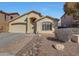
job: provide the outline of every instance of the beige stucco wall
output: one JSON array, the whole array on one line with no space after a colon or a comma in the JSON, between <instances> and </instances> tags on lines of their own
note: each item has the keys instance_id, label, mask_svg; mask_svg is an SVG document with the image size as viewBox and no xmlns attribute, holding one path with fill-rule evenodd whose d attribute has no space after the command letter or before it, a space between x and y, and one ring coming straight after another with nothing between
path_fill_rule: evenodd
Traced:
<instances>
[{"instance_id":1,"label":"beige stucco wall","mask_svg":"<svg viewBox=\"0 0 79 59\"><path fill-rule=\"evenodd\" d=\"M27 33L33 33L34 31L33 27L32 29L33 26L30 22L30 17L34 17L38 19L41 17L37 14L35 13L31 13L27 15L28 19L28 23L27 26L28 24Z\"/></svg>"},{"instance_id":2,"label":"beige stucco wall","mask_svg":"<svg viewBox=\"0 0 79 59\"><path fill-rule=\"evenodd\" d=\"M37 33L48 34L54 34L55 30L54 27L53 23L54 25L54 21L53 21L48 18L45 18L41 20L36 23L37 25L36 30L37 28ZM53 26L52 25L52 30L50 31L42 31L42 22L51 22Z\"/></svg>"},{"instance_id":3,"label":"beige stucco wall","mask_svg":"<svg viewBox=\"0 0 79 59\"><path fill-rule=\"evenodd\" d=\"M11 25L14 23L26 23L26 20L25 22L27 15L26 15L24 16L23 16L9 23L9 32L20 33L26 33L26 25L21 24Z\"/></svg>"}]
</instances>

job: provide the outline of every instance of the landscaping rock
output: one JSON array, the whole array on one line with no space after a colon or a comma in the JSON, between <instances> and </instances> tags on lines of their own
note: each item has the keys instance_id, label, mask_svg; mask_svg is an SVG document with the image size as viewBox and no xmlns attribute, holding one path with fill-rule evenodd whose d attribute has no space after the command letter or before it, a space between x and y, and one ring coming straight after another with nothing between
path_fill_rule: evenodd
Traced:
<instances>
[{"instance_id":1,"label":"landscaping rock","mask_svg":"<svg viewBox=\"0 0 79 59\"><path fill-rule=\"evenodd\" d=\"M55 49L59 50L63 50L65 48L63 44L57 44L53 46L55 47Z\"/></svg>"},{"instance_id":2,"label":"landscaping rock","mask_svg":"<svg viewBox=\"0 0 79 59\"><path fill-rule=\"evenodd\" d=\"M71 40L76 43L79 43L79 35L75 34L74 35L73 33L72 38Z\"/></svg>"}]
</instances>

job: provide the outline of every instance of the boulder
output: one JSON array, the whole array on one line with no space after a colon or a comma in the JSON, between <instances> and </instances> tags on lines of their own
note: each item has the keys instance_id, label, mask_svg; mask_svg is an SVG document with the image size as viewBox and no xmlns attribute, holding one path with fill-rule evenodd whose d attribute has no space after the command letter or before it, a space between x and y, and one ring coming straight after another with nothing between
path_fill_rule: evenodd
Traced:
<instances>
[{"instance_id":1,"label":"boulder","mask_svg":"<svg viewBox=\"0 0 79 59\"><path fill-rule=\"evenodd\" d=\"M71 41L76 42L74 43L79 43L79 35L77 34L73 34L72 37Z\"/></svg>"},{"instance_id":2,"label":"boulder","mask_svg":"<svg viewBox=\"0 0 79 59\"><path fill-rule=\"evenodd\" d=\"M56 44L54 45L55 49L59 50L63 50L65 48L63 44Z\"/></svg>"}]
</instances>

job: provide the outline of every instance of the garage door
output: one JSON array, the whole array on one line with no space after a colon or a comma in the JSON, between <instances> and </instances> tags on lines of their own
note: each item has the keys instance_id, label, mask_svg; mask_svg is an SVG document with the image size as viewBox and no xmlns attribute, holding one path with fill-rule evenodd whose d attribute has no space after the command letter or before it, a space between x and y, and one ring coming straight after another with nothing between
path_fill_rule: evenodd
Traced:
<instances>
[{"instance_id":1,"label":"garage door","mask_svg":"<svg viewBox=\"0 0 79 59\"><path fill-rule=\"evenodd\" d=\"M26 33L26 24L14 24L10 26L10 32L17 33Z\"/></svg>"}]
</instances>

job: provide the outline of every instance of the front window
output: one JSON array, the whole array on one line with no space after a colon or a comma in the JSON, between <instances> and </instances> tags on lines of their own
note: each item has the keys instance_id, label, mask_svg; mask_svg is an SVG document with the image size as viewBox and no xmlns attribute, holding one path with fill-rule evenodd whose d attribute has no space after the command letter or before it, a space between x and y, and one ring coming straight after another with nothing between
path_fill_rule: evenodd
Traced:
<instances>
[{"instance_id":1,"label":"front window","mask_svg":"<svg viewBox=\"0 0 79 59\"><path fill-rule=\"evenodd\" d=\"M45 31L52 30L52 23L48 22L43 22L42 25L42 30Z\"/></svg>"}]
</instances>

